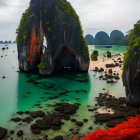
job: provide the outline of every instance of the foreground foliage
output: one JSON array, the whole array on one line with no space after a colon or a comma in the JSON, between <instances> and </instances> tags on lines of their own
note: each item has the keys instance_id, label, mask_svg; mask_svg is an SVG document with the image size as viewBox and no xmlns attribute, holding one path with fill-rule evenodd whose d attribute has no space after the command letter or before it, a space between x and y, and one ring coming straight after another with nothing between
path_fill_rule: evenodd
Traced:
<instances>
[{"instance_id":1,"label":"foreground foliage","mask_svg":"<svg viewBox=\"0 0 140 140\"><path fill-rule=\"evenodd\" d=\"M82 140L126 140L130 139L132 140L136 140L140 139L140 115L136 115L135 117L128 117L128 121L122 123L117 125L113 128L108 129L110 130L103 129L99 129L96 131L90 134L89 134L83 138L79 139ZM77 138L75 137L72 139L70 140L77 140Z\"/></svg>"}]
</instances>

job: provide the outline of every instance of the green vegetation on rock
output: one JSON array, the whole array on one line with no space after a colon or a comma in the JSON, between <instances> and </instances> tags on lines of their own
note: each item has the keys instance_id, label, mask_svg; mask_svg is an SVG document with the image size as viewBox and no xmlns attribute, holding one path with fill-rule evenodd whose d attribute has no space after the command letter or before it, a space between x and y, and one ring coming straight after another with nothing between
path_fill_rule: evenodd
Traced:
<instances>
[{"instance_id":1,"label":"green vegetation on rock","mask_svg":"<svg viewBox=\"0 0 140 140\"><path fill-rule=\"evenodd\" d=\"M46 67L43 63L39 63L41 64L37 65L37 69L38 68L42 70L46 69Z\"/></svg>"},{"instance_id":2,"label":"green vegetation on rock","mask_svg":"<svg viewBox=\"0 0 140 140\"><path fill-rule=\"evenodd\" d=\"M26 29L23 34L24 44L26 43L27 39L28 31L30 30Z\"/></svg>"},{"instance_id":3,"label":"green vegetation on rock","mask_svg":"<svg viewBox=\"0 0 140 140\"><path fill-rule=\"evenodd\" d=\"M30 18L33 18L34 16L34 14L32 12L30 15Z\"/></svg>"},{"instance_id":4,"label":"green vegetation on rock","mask_svg":"<svg viewBox=\"0 0 140 140\"><path fill-rule=\"evenodd\" d=\"M46 21L46 24L49 25L50 23L50 21Z\"/></svg>"},{"instance_id":5,"label":"green vegetation on rock","mask_svg":"<svg viewBox=\"0 0 140 140\"><path fill-rule=\"evenodd\" d=\"M97 60L97 58L99 54L97 50L94 50L91 55L91 59L93 60Z\"/></svg>"},{"instance_id":6,"label":"green vegetation on rock","mask_svg":"<svg viewBox=\"0 0 140 140\"><path fill-rule=\"evenodd\" d=\"M24 13L22 15L22 19L21 17L20 23L16 31L17 34L16 41L18 45L19 37L19 33L23 24L24 21L28 14L30 9L28 9L30 8L26 9Z\"/></svg>"},{"instance_id":7,"label":"green vegetation on rock","mask_svg":"<svg viewBox=\"0 0 140 140\"><path fill-rule=\"evenodd\" d=\"M64 13L68 16L72 15L73 16L75 17L77 24L79 35L82 42L84 46L83 56L84 55L85 55L87 60L88 60L88 63L90 59L89 56L88 46L86 41L83 35L83 31L81 25L81 23L79 17L76 13L76 12L71 5L70 2L69 2L65 0L60 0L60 3L59 1L58 6L63 12Z\"/></svg>"},{"instance_id":8,"label":"green vegetation on rock","mask_svg":"<svg viewBox=\"0 0 140 140\"><path fill-rule=\"evenodd\" d=\"M44 8L43 13L46 14L47 12L46 8L45 10Z\"/></svg>"},{"instance_id":9,"label":"green vegetation on rock","mask_svg":"<svg viewBox=\"0 0 140 140\"><path fill-rule=\"evenodd\" d=\"M50 21L46 21L47 29L50 34L52 31L51 24L50 26Z\"/></svg>"},{"instance_id":10,"label":"green vegetation on rock","mask_svg":"<svg viewBox=\"0 0 140 140\"><path fill-rule=\"evenodd\" d=\"M129 62L131 62L130 55L132 49L136 47L140 48L140 19L134 26L134 28L130 31L129 38L129 46L125 54L123 64L123 72L122 77L125 73L126 69ZM135 51L132 57L138 54L139 53ZM137 51L140 51L140 49L137 49Z\"/></svg>"},{"instance_id":11,"label":"green vegetation on rock","mask_svg":"<svg viewBox=\"0 0 140 140\"><path fill-rule=\"evenodd\" d=\"M63 25L68 26L69 26L69 24L66 20L65 22L64 20Z\"/></svg>"}]
</instances>

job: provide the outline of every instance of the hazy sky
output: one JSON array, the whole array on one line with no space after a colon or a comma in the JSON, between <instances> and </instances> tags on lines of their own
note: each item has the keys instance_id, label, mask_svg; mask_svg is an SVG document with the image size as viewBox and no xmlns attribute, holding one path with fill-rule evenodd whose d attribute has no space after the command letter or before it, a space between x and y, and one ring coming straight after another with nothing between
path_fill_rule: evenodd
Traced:
<instances>
[{"instance_id":1,"label":"hazy sky","mask_svg":"<svg viewBox=\"0 0 140 140\"><path fill-rule=\"evenodd\" d=\"M133 26L140 18L140 0L67 0L70 1L73 6L76 10L80 18L84 32L84 35L89 34L87 33L94 35L99 31L106 31L109 35L112 30L117 29L122 31L125 33L130 30ZM15 40L16 36L15 31L16 33L16 27L17 29L22 14L28 6L30 0L0 0L0 40Z\"/></svg>"}]
</instances>

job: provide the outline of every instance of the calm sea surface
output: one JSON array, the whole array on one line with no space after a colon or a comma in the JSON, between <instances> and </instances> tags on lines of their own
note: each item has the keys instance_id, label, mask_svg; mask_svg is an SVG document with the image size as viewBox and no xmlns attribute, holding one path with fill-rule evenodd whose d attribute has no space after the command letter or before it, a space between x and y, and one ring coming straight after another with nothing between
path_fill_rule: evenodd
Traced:
<instances>
[{"instance_id":1,"label":"calm sea surface","mask_svg":"<svg viewBox=\"0 0 140 140\"><path fill-rule=\"evenodd\" d=\"M13 117L17 117L16 111L37 110L42 110L47 113L52 111L53 109L52 105L58 102L79 103L81 104L79 109L76 114L70 118L75 118L80 121L85 118L89 119L88 123L87 123L80 129L80 133L84 135L84 134L92 132L88 130L89 126L92 126L94 130L93 131L99 128L105 128L105 126L96 125L92 122L94 122L94 112L88 112L87 104L94 107L95 103L95 97L97 97L99 93L103 91L103 88L105 88L113 93L114 96L119 97L125 97L125 91L121 80L118 81L117 84L107 84L105 81L97 79L98 75L96 76L92 76L95 74L92 70L87 73L68 73L59 74L55 76L43 78L39 75L26 74L17 72L18 68L17 49L15 44L8 45L9 49L2 51L2 47L8 47L4 45L0 45L0 126L5 128L17 130L24 129L24 134L28 137L34 137L30 130L30 125L25 124L21 125L8 121ZM113 48L105 48L102 46L89 46L90 52L95 49L99 51L99 55L104 55L109 49L113 55L120 53L124 53L127 47L125 46L113 46ZM75 127L71 121L64 121L65 124L63 125L61 130L56 132L50 130L42 132L43 134L46 133L53 137L54 136L60 134L67 134L71 135L69 128ZM79 81L87 78L87 82L81 82ZM4 76L6 77L5 79L1 78ZM41 104L37 107L36 104Z\"/></svg>"}]
</instances>

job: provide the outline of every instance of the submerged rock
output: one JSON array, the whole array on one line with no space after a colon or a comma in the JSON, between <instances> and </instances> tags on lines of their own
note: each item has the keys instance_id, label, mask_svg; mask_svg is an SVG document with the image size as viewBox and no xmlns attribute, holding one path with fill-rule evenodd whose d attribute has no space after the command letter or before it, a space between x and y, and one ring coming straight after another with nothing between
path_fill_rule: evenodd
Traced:
<instances>
[{"instance_id":1,"label":"submerged rock","mask_svg":"<svg viewBox=\"0 0 140 140\"><path fill-rule=\"evenodd\" d=\"M54 109L55 111L50 114L45 115L43 118L44 119L38 120L33 124L30 127L32 131L32 133L36 134L40 134L41 132L41 130L46 130L51 129L56 130L60 130L62 125L65 124L62 121L62 119L68 120L70 119L70 115L74 114L74 112L75 114L78 108L78 106L76 105L65 103L57 103L54 107L56 108Z\"/></svg>"},{"instance_id":2,"label":"submerged rock","mask_svg":"<svg viewBox=\"0 0 140 140\"><path fill-rule=\"evenodd\" d=\"M97 101L99 106L109 108L111 108L113 112L111 114L110 111L107 113L99 113L95 115L95 122L93 123L103 122L107 122L107 126L110 127L114 127L116 124L123 123L121 122L126 121L127 117L130 117L140 113L137 108L131 107L133 106L128 106L126 103L125 98L121 97L119 98L115 98L114 96L106 94L100 93L99 97L96 97Z\"/></svg>"},{"instance_id":3,"label":"submerged rock","mask_svg":"<svg viewBox=\"0 0 140 140\"><path fill-rule=\"evenodd\" d=\"M20 129L17 133L17 136L22 136L23 135L23 131L21 130Z\"/></svg>"},{"instance_id":4,"label":"submerged rock","mask_svg":"<svg viewBox=\"0 0 140 140\"><path fill-rule=\"evenodd\" d=\"M45 116L45 113L42 111L33 111L35 112L30 112L31 117L34 118L41 117Z\"/></svg>"},{"instance_id":5,"label":"submerged rock","mask_svg":"<svg viewBox=\"0 0 140 140\"><path fill-rule=\"evenodd\" d=\"M0 127L0 139L2 139L6 136L7 132L7 129Z\"/></svg>"},{"instance_id":6,"label":"submerged rock","mask_svg":"<svg viewBox=\"0 0 140 140\"><path fill-rule=\"evenodd\" d=\"M18 122L19 122L23 119L16 117L18 118L12 118L11 121Z\"/></svg>"},{"instance_id":7,"label":"submerged rock","mask_svg":"<svg viewBox=\"0 0 140 140\"><path fill-rule=\"evenodd\" d=\"M54 73L65 70L63 68L69 68L75 71L82 71L87 72L89 67L89 56L88 47L84 38L78 15L77 15L75 11L72 7L70 3L65 0L31 0L30 6L24 13L19 26L17 30L17 45L18 51L19 69L26 72L31 71L35 69L39 69L39 73L45 75L51 75ZM46 40L47 44L43 45L43 40Z\"/></svg>"}]
</instances>

